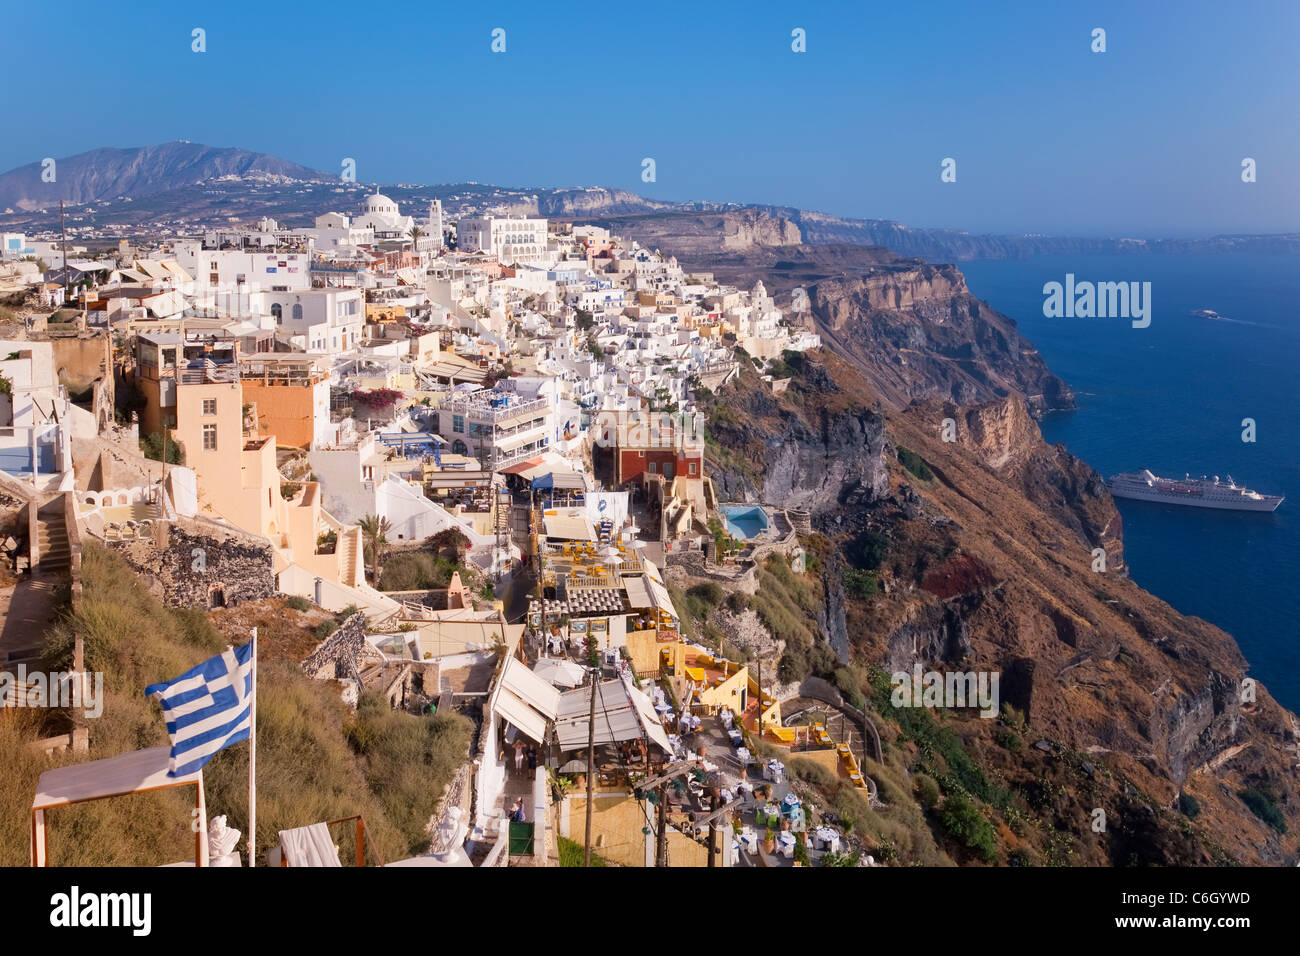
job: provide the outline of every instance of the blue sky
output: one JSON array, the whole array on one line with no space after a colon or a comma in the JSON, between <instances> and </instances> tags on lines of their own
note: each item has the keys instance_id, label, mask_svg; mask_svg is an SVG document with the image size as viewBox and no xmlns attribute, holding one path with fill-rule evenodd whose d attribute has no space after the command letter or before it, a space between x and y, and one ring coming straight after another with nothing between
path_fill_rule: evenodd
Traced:
<instances>
[{"instance_id":1,"label":"blue sky","mask_svg":"<svg viewBox=\"0 0 1300 956\"><path fill-rule=\"evenodd\" d=\"M330 172L351 156L363 181L440 183L472 180L509 185L608 185L663 198L789 204L851 216L985 232L1173 236L1300 230L1300 2L976 3L697 3L369 5L318 0L310 4L223 3L114 9L91 3L10 6L0 44L10 122L0 143L0 169L104 146L136 146L178 139L264 151ZM1241 183L1242 158L1257 160L1258 182ZM193 27L207 30L207 53L190 52ZM940 182L940 161L957 159L957 182ZM1107 53L1089 50L1094 27L1107 29ZM806 29L807 53L791 52L791 29ZM506 53L491 53L491 30L506 29ZM655 158L657 182L641 182L642 158Z\"/></svg>"}]
</instances>

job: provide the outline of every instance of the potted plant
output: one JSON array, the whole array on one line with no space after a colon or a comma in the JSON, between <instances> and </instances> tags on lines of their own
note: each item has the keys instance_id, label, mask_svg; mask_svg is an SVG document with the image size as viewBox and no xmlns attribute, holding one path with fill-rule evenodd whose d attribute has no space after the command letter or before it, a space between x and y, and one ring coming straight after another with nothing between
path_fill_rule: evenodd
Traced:
<instances>
[{"instance_id":1,"label":"potted plant","mask_svg":"<svg viewBox=\"0 0 1300 956\"><path fill-rule=\"evenodd\" d=\"M770 854L774 852L775 846L775 832L770 826L765 830L763 846L765 852Z\"/></svg>"}]
</instances>

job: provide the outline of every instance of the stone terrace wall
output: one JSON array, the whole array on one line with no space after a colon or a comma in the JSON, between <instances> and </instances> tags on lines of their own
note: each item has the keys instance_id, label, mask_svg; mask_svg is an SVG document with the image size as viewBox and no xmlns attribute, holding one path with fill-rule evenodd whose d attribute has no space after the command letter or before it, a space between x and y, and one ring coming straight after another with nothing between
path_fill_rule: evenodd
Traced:
<instances>
[{"instance_id":1,"label":"stone terrace wall","mask_svg":"<svg viewBox=\"0 0 1300 956\"><path fill-rule=\"evenodd\" d=\"M362 686L361 671L364 666L383 662L383 655L370 645L365 639L367 620L364 612L358 611L352 615L331 635L316 648L301 665L308 677L323 679L336 679L351 678Z\"/></svg>"},{"instance_id":2,"label":"stone terrace wall","mask_svg":"<svg viewBox=\"0 0 1300 956\"><path fill-rule=\"evenodd\" d=\"M273 551L269 542L256 537L194 522L185 523L159 522L156 539L109 541L107 545L123 557L134 570L148 577L154 590L168 606L195 607L233 606L241 603L275 596L278 592L273 566Z\"/></svg>"}]
</instances>

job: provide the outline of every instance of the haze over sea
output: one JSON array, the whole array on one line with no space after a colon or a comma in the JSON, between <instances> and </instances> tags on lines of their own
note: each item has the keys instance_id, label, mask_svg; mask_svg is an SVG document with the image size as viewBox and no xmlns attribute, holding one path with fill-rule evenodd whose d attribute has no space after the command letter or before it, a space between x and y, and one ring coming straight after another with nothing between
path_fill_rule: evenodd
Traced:
<instances>
[{"instance_id":1,"label":"haze over sea","mask_svg":"<svg viewBox=\"0 0 1300 956\"><path fill-rule=\"evenodd\" d=\"M1048 442L1061 443L1105 476L1148 468L1162 476L1228 475L1255 491L1288 496L1273 515L1217 511L1118 499L1124 523L1125 553L1132 579L1182 612L1202 617L1235 636L1251 671L1286 708L1300 710L1300 415L1296 390L1300 379L1300 256L1233 254L1227 255L1038 256L1025 260L987 260L959 263L973 293L1016 320L1023 335L1039 349L1049 367L1077 392L1078 410L1047 416L1041 427ZM1140 330L1121 318L1045 318L1043 284L1064 281L1068 272L1078 280L1152 282L1152 322ZM1244 418L1256 420L1256 443L1242 442ZM1211 309L1225 318L1217 320L1190 315L1196 309Z\"/></svg>"}]
</instances>

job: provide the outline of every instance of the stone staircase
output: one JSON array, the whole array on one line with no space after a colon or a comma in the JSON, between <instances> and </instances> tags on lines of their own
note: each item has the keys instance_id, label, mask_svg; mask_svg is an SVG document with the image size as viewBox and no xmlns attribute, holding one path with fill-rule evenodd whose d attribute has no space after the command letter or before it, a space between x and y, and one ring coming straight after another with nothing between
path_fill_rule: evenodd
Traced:
<instances>
[{"instance_id":1,"label":"stone staircase","mask_svg":"<svg viewBox=\"0 0 1300 956\"><path fill-rule=\"evenodd\" d=\"M340 550L341 558L341 566L340 579L341 583L349 587L356 587L358 583L355 571L358 545L359 533L353 528L340 533L337 545Z\"/></svg>"},{"instance_id":2,"label":"stone staircase","mask_svg":"<svg viewBox=\"0 0 1300 956\"><path fill-rule=\"evenodd\" d=\"M59 574L69 572L71 563L71 555L62 498L57 496L53 501L40 507L37 513L37 559L34 563L37 571L43 574Z\"/></svg>"}]
</instances>

